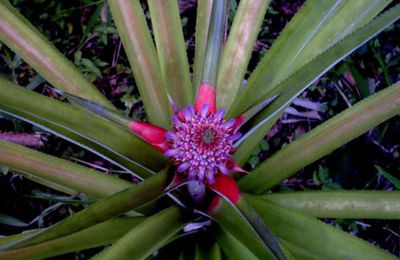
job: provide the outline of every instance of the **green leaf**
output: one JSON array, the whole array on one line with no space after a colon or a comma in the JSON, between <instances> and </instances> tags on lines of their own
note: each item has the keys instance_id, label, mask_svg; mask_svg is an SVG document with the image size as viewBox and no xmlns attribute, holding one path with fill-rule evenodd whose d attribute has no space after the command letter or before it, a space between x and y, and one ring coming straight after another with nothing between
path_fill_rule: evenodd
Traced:
<instances>
[{"instance_id":1,"label":"green leaf","mask_svg":"<svg viewBox=\"0 0 400 260\"><path fill-rule=\"evenodd\" d=\"M117 124L121 127L125 129L129 129L130 125L130 124L133 120L130 119L126 117L117 111L113 110L111 110L99 104L83 98L74 95L58 89L53 89L57 94L61 96L66 97L68 101L75 105L79 106L92 112L96 114L101 117L105 118L110 121Z\"/></svg>"},{"instance_id":2,"label":"green leaf","mask_svg":"<svg viewBox=\"0 0 400 260\"><path fill-rule=\"evenodd\" d=\"M260 97L280 81L285 74L290 63L315 35L318 30L329 17L341 1L333 0L324 1L318 0L307 0L291 20L270 49L267 52L251 75L244 89L240 92L235 101L228 114L231 117L235 117L253 104L259 101Z\"/></svg>"},{"instance_id":3,"label":"green leaf","mask_svg":"<svg viewBox=\"0 0 400 260\"><path fill-rule=\"evenodd\" d=\"M26 237L30 236L34 234L42 231L44 229L34 229L30 230L27 230L22 233L8 236L0 236L0 246L11 243L12 242L20 239Z\"/></svg>"},{"instance_id":4,"label":"green leaf","mask_svg":"<svg viewBox=\"0 0 400 260\"><path fill-rule=\"evenodd\" d=\"M161 71L163 78L164 85L167 89L169 94L173 99L176 104L180 107L185 107L188 105L193 103L194 97L194 93L191 82L188 59L187 60L186 48L182 30L182 26L179 13L178 1L175 0L171 1L157 0L159 1L147 0L148 3L157 50Z\"/></svg>"},{"instance_id":5,"label":"green leaf","mask_svg":"<svg viewBox=\"0 0 400 260\"><path fill-rule=\"evenodd\" d=\"M227 232L222 230L220 230L217 234L217 238L218 242L223 250L224 254L229 258L227 259L236 260L244 260L242 259L251 260L255 260L259 259L244 245L240 242L233 236Z\"/></svg>"},{"instance_id":6,"label":"green leaf","mask_svg":"<svg viewBox=\"0 0 400 260\"><path fill-rule=\"evenodd\" d=\"M176 207L171 207L156 214L148 218L144 222L137 226L125 235L110 247L94 257L93 259L143 259L151 255L156 250L162 246L180 230L182 229L189 219L188 217L183 215L182 211Z\"/></svg>"},{"instance_id":7,"label":"green leaf","mask_svg":"<svg viewBox=\"0 0 400 260\"><path fill-rule=\"evenodd\" d=\"M343 218L372 219L400 219L400 191L351 191L341 191L319 191L276 193L264 195L262 198L275 204L295 210L304 214L320 218Z\"/></svg>"},{"instance_id":8,"label":"green leaf","mask_svg":"<svg viewBox=\"0 0 400 260\"><path fill-rule=\"evenodd\" d=\"M250 77L247 85L239 95L235 102L229 115L234 116L238 114L245 109L258 102L260 97L277 86L279 83L288 78L296 71L321 54L344 37L351 34L371 20L391 1L389 0L363 0L358 2L335 0L337 1L313 0L308 0L296 14L261 61Z\"/></svg>"},{"instance_id":9,"label":"green leaf","mask_svg":"<svg viewBox=\"0 0 400 260\"><path fill-rule=\"evenodd\" d=\"M213 245L207 247L199 245L196 245L195 251L195 255L194 260L206 260L210 259L217 260L223 260L219 244L216 242L215 242L211 244Z\"/></svg>"},{"instance_id":10,"label":"green leaf","mask_svg":"<svg viewBox=\"0 0 400 260\"><path fill-rule=\"evenodd\" d=\"M83 198L74 199L69 196L62 196L49 193L43 192L39 190L34 190L32 191L33 195L24 195L24 197L37 199L42 200L57 202L59 202L65 205L73 205L77 206L82 205L89 204L94 202L94 200Z\"/></svg>"},{"instance_id":11,"label":"green leaf","mask_svg":"<svg viewBox=\"0 0 400 260\"><path fill-rule=\"evenodd\" d=\"M32 246L20 249L5 251L0 251L0 258L11 259L39 259L51 257L97 247L108 245L119 239L120 237L124 235L131 229L143 222L146 218L142 217L126 217L124 218L115 218L101 223L86 229L58 239L51 240Z\"/></svg>"},{"instance_id":12,"label":"green leaf","mask_svg":"<svg viewBox=\"0 0 400 260\"><path fill-rule=\"evenodd\" d=\"M214 1L211 0L198 1L196 20L195 45L196 46L195 51L194 65L193 82L193 89L196 91L201 82L201 76L204 69L204 65L205 59L207 38L208 34L211 17L212 6Z\"/></svg>"},{"instance_id":13,"label":"green leaf","mask_svg":"<svg viewBox=\"0 0 400 260\"><path fill-rule=\"evenodd\" d=\"M223 39L226 31L227 30L226 25L228 19L226 10L227 6L227 0L220 0L218 1L213 1L210 20L205 49L203 65L200 78L200 84L206 82L210 84L215 86L217 82L218 70L222 48Z\"/></svg>"},{"instance_id":14,"label":"green leaf","mask_svg":"<svg viewBox=\"0 0 400 260\"><path fill-rule=\"evenodd\" d=\"M299 54L290 68L290 74L303 66L317 56L322 53L337 42L366 24L378 15L384 8L390 4L391 0L362 0L360 1L340 1L338 6L329 17L321 28L310 41L304 49Z\"/></svg>"},{"instance_id":15,"label":"green leaf","mask_svg":"<svg viewBox=\"0 0 400 260\"><path fill-rule=\"evenodd\" d=\"M362 98L365 98L371 95L373 93L371 93L369 88L369 84L368 80L364 78L356 68L351 64L347 64L347 66L349 69L355 81L357 87L360 93Z\"/></svg>"},{"instance_id":16,"label":"green leaf","mask_svg":"<svg viewBox=\"0 0 400 260\"><path fill-rule=\"evenodd\" d=\"M91 113L75 107L65 104L17 86L9 81L5 80L0 77L0 110L21 119L37 125L49 131L89 150L112 161L116 164L121 166L129 171L133 171L140 176L145 177L152 175L150 171L139 164L141 164L153 170L159 170L166 166L166 160L163 155L127 130L102 118L95 116Z\"/></svg>"},{"instance_id":17,"label":"green leaf","mask_svg":"<svg viewBox=\"0 0 400 260\"><path fill-rule=\"evenodd\" d=\"M170 124L170 108L168 102L167 95L164 88L162 75L155 48L149 31L147 25L145 17L139 1L111 0L108 3L120 36L130 64L132 68L134 76L150 122L161 127L168 128Z\"/></svg>"},{"instance_id":18,"label":"green leaf","mask_svg":"<svg viewBox=\"0 0 400 260\"><path fill-rule=\"evenodd\" d=\"M209 216L219 224L224 230L228 232L254 253L258 257L261 259L273 259L274 257L272 253L266 245L260 236L248 221L236 207L228 202L224 199L220 199L219 205L215 208L208 212Z\"/></svg>"},{"instance_id":19,"label":"green leaf","mask_svg":"<svg viewBox=\"0 0 400 260\"><path fill-rule=\"evenodd\" d=\"M399 18L400 8L400 4L391 9L345 38L334 45L325 52L316 58L296 72L286 80L263 96L261 100L280 94L278 98L269 106L264 109L258 116L257 125L246 134L247 140L241 144L235 155L236 163L243 164L250 155L254 149L263 138L266 132L271 128L274 123L295 98L321 76L336 64L347 56L360 46L382 31Z\"/></svg>"},{"instance_id":20,"label":"green leaf","mask_svg":"<svg viewBox=\"0 0 400 260\"><path fill-rule=\"evenodd\" d=\"M57 183L53 182L50 181L44 178L38 177L37 175L31 174L28 173L20 170L13 169L13 172L19 174L20 174L24 177L32 181L40 184L44 186L48 187L52 189L63 193L72 195L77 193L77 191Z\"/></svg>"},{"instance_id":21,"label":"green leaf","mask_svg":"<svg viewBox=\"0 0 400 260\"><path fill-rule=\"evenodd\" d=\"M219 108L224 108L228 110L233 102L241 86L242 86L244 77L257 37L259 31L266 11L269 4L269 0L242 0L240 3L230 30L228 39L224 48L219 68L217 84L217 104Z\"/></svg>"},{"instance_id":22,"label":"green leaf","mask_svg":"<svg viewBox=\"0 0 400 260\"><path fill-rule=\"evenodd\" d=\"M87 208L71 216L59 223L42 232L4 246L0 248L1 249L16 249L32 245L74 233L83 229L88 228L99 223L120 215L154 200L163 194L169 182L169 168L147 179L143 182L139 184L126 189L97 202L94 203Z\"/></svg>"},{"instance_id":23,"label":"green leaf","mask_svg":"<svg viewBox=\"0 0 400 260\"><path fill-rule=\"evenodd\" d=\"M257 210L263 219L277 236L281 239L285 241L289 249L302 258L311 259L365 259L366 255L370 259L396 259L394 256L382 250L367 242L353 236L311 217L306 216L259 198L245 195L245 199Z\"/></svg>"},{"instance_id":24,"label":"green leaf","mask_svg":"<svg viewBox=\"0 0 400 260\"><path fill-rule=\"evenodd\" d=\"M244 200L242 199L238 201L237 206L240 211L243 215L257 232L261 238L271 251L277 259L285 259L287 258L280 245L274 235L266 224L261 218L260 215Z\"/></svg>"},{"instance_id":25,"label":"green leaf","mask_svg":"<svg viewBox=\"0 0 400 260\"><path fill-rule=\"evenodd\" d=\"M0 213L0 223L4 225L12 226L17 227L25 227L29 226L29 224L23 221L13 217Z\"/></svg>"},{"instance_id":26,"label":"green leaf","mask_svg":"<svg viewBox=\"0 0 400 260\"><path fill-rule=\"evenodd\" d=\"M272 187L293 174L303 167L328 154L339 147L386 120L400 113L400 81L392 86L385 89L372 96L365 99L302 136L273 155L265 161L260 164L248 175L242 178L239 182L240 189L253 193L260 193Z\"/></svg>"},{"instance_id":27,"label":"green leaf","mask_svg":"<svg viewBox=\"0 0 400 260\"><path fill-rule=\"evenodd\" d=\"M11 143L0 141L0 164L8 166L41 178L54 183L60 184L70 189L85 193L98 198L104 197L115 193L132 186L132 184L128 182L113 176L105 174L83 166L27 148Z\"/></svg>"},{"instance_id":28,"label":"green leaf","mask_svg":"<svg viewBox=\"0 0 400 260\"><path fill-rule=\"evenodd\" d=\"M81 96L110 108L113 108L112 104L90 83L72 63L68 60L26 19L7 1L0 0L0 40L13 50L37 71L43 77L52 84L58 88L63 89L76 95Z\"/></svg>"},{"instance_id":29,"label":"green leaf","mask_svg":"<svg viewBox=\"0 0 400 260\"><path fill-rule=\"evenodd\" d=\"M375 167L378 171L381 174L387 179L398 189L400 189L400 180L393 176L394 175L389 174L389 173L379 166L375 165Z\"/></svg>"},{"instance_id":30,"label":"green leaf","mask_svg":"<svg viewBox=\"0 0 400 260\"><path fill-rule=\"evenodd\" d=\"M93 61L90 60L85 58L82 58L81 61L82 65L84 65L87 70L92 73L97 77L101 77L102 75L102 73L101 72L93 62Z\"/></svg>"}]
</instances>

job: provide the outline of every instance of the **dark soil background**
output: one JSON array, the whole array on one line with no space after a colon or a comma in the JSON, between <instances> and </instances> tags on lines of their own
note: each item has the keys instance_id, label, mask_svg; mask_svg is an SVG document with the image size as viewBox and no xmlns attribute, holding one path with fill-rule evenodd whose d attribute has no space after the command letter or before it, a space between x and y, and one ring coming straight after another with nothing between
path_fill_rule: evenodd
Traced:
<instances>
[{"instance_id":1,"label":"dark soil background","mask_svg":"<svg viewBox=\"0 0 400 260\"><path fill-rule=\"evenodd\" d=\"M12 4L55 44L107 97L128 116L143 120L146 116L132 74L111 16L103 1L72 0L68 1L38 0L31 1L13 0ZM363 46L352 55L329 72L300 97L303 102L292 106L295 112L286 112L269 133L245 166L250 169L282 147L301 135L362 99L400 80L400 24L397 23ZM308 166L274 190L321 190L341 189L396 190L395 185L377 171L376 165L400 180L400 117L396 116L318 161ZM0 235L8 235L21 232L28 227L20 227L21 223L30 223L29 228L46 227L81 209L81 205L56 202L56 196L63 195L25 179L5 167L0 167L0 213L15 217L22 222L13 221L8 225L0 224ZM125 178L130 178L118 169L94 155L22 121L0 114L0 135L2 139L8 138L41 151L91 166L109 173L118 174ZM326 222L379 246L399 256L399 238L400 230L398 221L326 219ZM286 1L274 0L268 10L252 56L249 72L253 70L257 63L304 1ZM7 47L0 43L0 75L8 78L18 84L44 94L49 94L48 83ZM196 0L180 0L182 22L190 61L194 56L194 39L196 7ZM92 251L71 255L67 258L83 259L90 255ZM231 11L237 7L237 1L231 0Z\"/></svg>"}]
</instances>

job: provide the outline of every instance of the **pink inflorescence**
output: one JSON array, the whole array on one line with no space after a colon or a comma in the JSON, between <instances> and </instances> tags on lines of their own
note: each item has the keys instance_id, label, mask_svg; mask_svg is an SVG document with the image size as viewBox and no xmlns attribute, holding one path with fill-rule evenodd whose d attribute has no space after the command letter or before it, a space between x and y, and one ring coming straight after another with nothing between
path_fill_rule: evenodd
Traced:
<instances>
[{"instance_id":1,"label":"pink inflorescence","mask_svg":"<svg viewBox=\"0 0 400 260\"><path fill-rule=\"evenodd\" d=\"M173 163L178 166L177 171L183 173L187 173L189 180L196 180L210 184L214 184L214 176L220 173L228 175L231 171L232 166L234 163L231 155L234 151L234 143L241 135L234 129L235 120L224 121L223 117L225 112L222 108L217 114L209 113L209 105L205 104L200 112L196 112L192 106L188 106L173 117L174 124L172 130L166 134L166 138L169 144L169 149L164 154L172 159Z\"/></svg>"}]
</instances>

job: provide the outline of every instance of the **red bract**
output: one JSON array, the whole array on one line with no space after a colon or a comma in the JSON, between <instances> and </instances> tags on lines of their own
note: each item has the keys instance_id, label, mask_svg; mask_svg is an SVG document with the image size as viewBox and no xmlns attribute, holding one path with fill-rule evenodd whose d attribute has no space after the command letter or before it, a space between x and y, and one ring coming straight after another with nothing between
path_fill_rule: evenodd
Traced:
<instances>
[{"instance_id":1,"label":"red bract","mask_svg":"<svg viewBox=\"0 0 400 260\"><path fill-rule=\"evenodd\" d=\"M214 183L208 186L210 189L218 193L222 194L233 203L236 205L238 202L240 198L240 193L239 188L236 183L234 179L230 176L224 175L218 175L216 178ZM220 201L221 198L218 196L214 196L212 201L207 210L209 212L213 210L219 205Z\"/></svg>"},{"instance_id":2,"label":"red bract","mask_svg":"<svg viewBox=\"0 0 400 260\"><path fill-rule=\"evenodd\" d=\"M138 136L151 145L156 149L161 152L164 152L167 148L167 143L166 145L165 139L167 131L164 129L160 127L147 123L135 121L132 121L129 126L129 129Z\"/></svg>"},{"instance_id":3,"label":"red bract","mask_svg":"<svg viewBox=\"0 0 400 260\"><path fill-rule=\"evenodd\" d=\"M238 202L239 194L239 190L233 178L228 175L235 171L243 171L233 160L231 155L235 150L234 142L240 138L241 134L237 132L237 128L242 124L242 118L226 120L224 118L225 113L224 108L216 112L216 103L215 86L206 83L200 85L194 107L190 105L184 109L180 109L170 100L174 113L172 120L173 124L170 131L161 128L147 123L135 122L131 122L130 127L131 131L140 137L172 160L173 164L177 167L177 173L183 176L190 181L197 181L217 192L222 194L234 203Z\"/></svg>"},{"instance_id":4,"label":"red bract","mask_svg":"<svg viewBox=\"0 0 400 260\"><path fill-rule=\"evenodd\" d=\"M202 83L199 88L196 99L194 103L194 108L196 112L200 112L205 104L208 104L210 113L215 113L216 111L216 93L215 86L211 84L206 83Z\"/></svg>"}]
</instances>

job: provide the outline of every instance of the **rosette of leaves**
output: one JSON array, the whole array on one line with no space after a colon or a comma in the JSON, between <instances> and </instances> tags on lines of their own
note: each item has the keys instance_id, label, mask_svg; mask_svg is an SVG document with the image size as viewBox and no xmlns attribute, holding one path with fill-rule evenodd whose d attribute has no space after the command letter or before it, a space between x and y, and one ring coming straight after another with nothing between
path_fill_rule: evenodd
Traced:
<instances>
[{"instance_id":1,"label":"rosette of leaves","mask_svg":"<svg viewBox=\"0 0 400 260\"><path fill-rule=\"evenodd\" d=\"M113 105L26 19L8 1L0 0L0 40L31 66L69 102L62 102L17 86L0 77L0 108L1 112L29 122L84 148L136 176L142 181L137 184L37 151L6 142L0 142L0 164L15 169L39 183L68 194L85 193L94 201L77 213L47 228L0 238L0 258L5 259L33 259L50 257L91 248L109 246L93 257L101 259L138 259L155 256L157 251L169 244L186 244L185 240L193 242L195 250L189 256L183 247L175 256L214 259L294 258L353 259L390 259L394 256L375 246L336 229L316 218L345 218L400 219L400 193L396 191L329 191L274 193L267 192L297 171L400 112L400 84L396 83L354 105L283 148L245 174L230 174L245 171L241 168L275 122L294 99L322 75L358 48L396 21L400 15L400 5L384 10L392 1L358 1L308 0L288 24L242 87L250 57L269 2L265 0L241 0L227 35L227 1L198 1L195 40L195 55L192 73L188 61L177 1L148 1L154 43L140 1L110 0L108 4L130 63L149 121L141 122L122 117ZM212 246L206 248L195 245L197 236L206 238ZM242 124L248 130L241 133Z\"/></svg>"}]
</instances>

